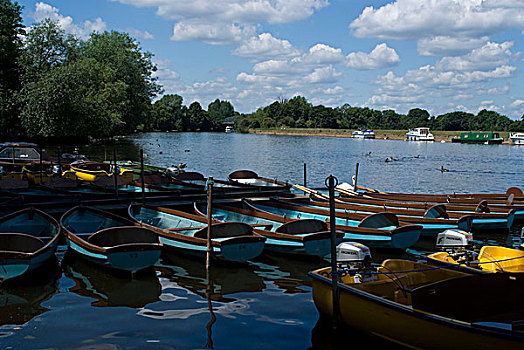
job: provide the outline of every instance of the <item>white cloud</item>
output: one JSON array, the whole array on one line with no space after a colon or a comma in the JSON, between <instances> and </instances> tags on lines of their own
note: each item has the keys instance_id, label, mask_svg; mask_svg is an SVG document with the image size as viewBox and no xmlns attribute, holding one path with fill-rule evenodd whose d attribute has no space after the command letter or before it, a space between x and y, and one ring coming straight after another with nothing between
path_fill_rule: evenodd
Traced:
<instances>
[{"instance_id":1,"label":"white cloud","mask_svg":"<svg viewBox=\"0 0 524 350\"><path fill-rule=\"evenodd\" d=\"M289 23L303 20L311 16L317 10L329 5L328 0L224 0L220 1L212 0L197 0L193 1L181 0L112 0L125 4L141 7L156 7L159 16L176 21L174 25L172 40L181 41L201 41L211 44L231 44L253 36L255 32L253 28L262 23Z\"/></svg>"},{"instance_id":2,"label":"white cloud","mask_svg":"<svg viewBox=\"0 0 524 350\"><path fill-rule=\"evenodd\" d=\"M233 24L212 24L194 23L180 22L174 25L173 34L170 40L177 41L190 41L192 40L205 42L209 44L229 44L241 41L243 34L243 29L237 25Z\"/></svg>"},{"instance_id":3,"label":"white cloud","mask_svg":"<svg viewBox=\"0 0 524 350\"><path fill-rule=\"evenodd\" d=\"M233 54L242 57L254 58L259 60L266 59L270 57L274 58L295 56L299 54L299 51L293 47L289 41L285 40L281 40L274 37L269 33L264 33L250 38L244 42L231 53Z\"/></svg>"},{"instance_id":4,"label":"white cloud","mask_svg":"<svg viewBox=\"0 0 524 350\"><path fill-rule=\"evenodd\" d=\"M514 100L511 104L511 107L517 107L524 106L524 100L522 99L516 99L518 100Z\"/></svg>"},{"instance_id":5,"label":"white cloud","mask_svg":"<svg viewBox=\"0 0 524 350\"><path fill-rule=\"evenodd\" d=\"M328 67L317 68L311 73L305 77L305 80L311 83L332 83L337 81L341 74L335 70L332 66L326 66Z\"/></svg>"},{"instance_id":6,"label":"white cloud","mask_svg":"<svg viewBox=\"0 0 524 350\"><path fill-rule=\"evenodd\" d=\"M384 68L389 67L396 65L400 62L400 58L394 49L390 48L384 43L378 45L368 54L361 52L355 52L351 53L347 56L347 60L346 65L349 67L364 70L368 70Z\"/></svg>"},{"instance_id":7,"label":"white cloud","mask_svg":"<svg viewBox=\"0 0 524 350\"><path fill-rule=\"evenodd\" d=\"M101 32L105 30L107 26L105 22L100 18L96 18L93 22L85 20L82 26L73 23L73 19L69 16L64 16L59 13L59 9L42 2L37 2L35 6L35 11L33 17L36 22L39 22L47 18L57 22L66 33L72 34L84 39L88 37L93 32Z\"/></svg>"},{"instance_id":8,"label":"white cloud","mask_svg":"<svg viewBox=\"0 0 524 350\"><path fill-rule=\"evenodd\" d=\"M456 56L465 54L483 45L488 41L488 37L485 36L480 38L469 38L445 36L431 36L433 37L421 38L418 42L417 50L419 54L425 56Z\"/></svg>"},{"instance_id":9,"label":"white cloud","mask_svg":"<svg viewBox=\"0 0 524 350\"><path fill-rule=\"evenodd\" d=\"M431 1L409 0L398 0L376 9L367 6L356 20L349 24L353 34L358 37L376 37L388 39L418 39L423 37L442 36L477 37L488 36L508 29L523 28L524 2L520 1L481 0L447 0Z\"/></svg>"},{"instance_id":10,"label":"white cloud","mask_svg":"<svg viewBox=\"0 0 524 350\"><path fill-rule=\"evenodd\" d=\"M137 29L132 28L127 30L130 35L136 38L149 40L154 39L154 36L150 33L147 31L141 31Z\"/></svg>"},{"instance_id":11,"label":"white cloud","mask_svg":"<svg viewBox=\"0 0 524 350\"><path fill-rule=\"evenodd\" d=\"M456 70L461 71L484 70L489 70L501 65L508 64L513 55L510 49L513 45L513 42L496 43L488 42L483 46L470 52L469 54L459 57L445 57L436 65L442 70Z\"/></svg>"},{"instance_id":12,"label":"white cloud","mask_svg":"<svg viewBox=\"0 0 524 350\"><path fill-rule=\"evenodd\" d=\"M344 88L343 88L339 86L335 86L334 88L328 88L322 91L324 94L329 95L337 95L341 94L345 91Z\"/></svg>"},{"instance_id":13,"label":"white cloud","mask_svg":"<svg viewBox=\"0 0 524 350\"><path fill-rule=\"evenodd\" d=\"M324 44L317 44L310 48L308 53L301 58L301 62L308 64L331 64L342 63L344 59L341 49L336 49Z\"/></svg>"}]
</instances>

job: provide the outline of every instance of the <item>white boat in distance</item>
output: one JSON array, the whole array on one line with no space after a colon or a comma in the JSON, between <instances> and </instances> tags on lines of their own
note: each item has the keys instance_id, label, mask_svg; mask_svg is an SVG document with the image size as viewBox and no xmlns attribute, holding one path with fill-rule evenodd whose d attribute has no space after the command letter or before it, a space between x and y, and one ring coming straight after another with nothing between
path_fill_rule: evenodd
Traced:
<instances>
[{"instance_id":1,"label":"white boat in distance","mask_svg":"<svg viewBox=\"0 0 524 350\"><path fill-rule=\"evenodd\" d=\"M367 129L363 130L356 130L352 132L352 134L353 138L368 139L374 139L375 137L374 131L370 129Z\"/></svg>"},{"instance_id":2,"label":"white boat in distance","mask_svg":"<svg viewBox=\"0 0 524 350\"><path fill-rule=\"evenodd\" d=\"M509 135L509 138L513 144L518 145L524 145L524 133L522 132L518 132Z\"/></svg>"},{"instance_id":3,"label":"white boat in distance","mask_svg":"<svg viewBox=\"0 0 524 350\"><path fill-rule=\"evenodd\" d=\"M425 127L417 127L419 128L411 129L409 130L406 135L406 139L409 141L434 141L434 135L429 132L429 128Z\"/></svg>"}]
</instances>

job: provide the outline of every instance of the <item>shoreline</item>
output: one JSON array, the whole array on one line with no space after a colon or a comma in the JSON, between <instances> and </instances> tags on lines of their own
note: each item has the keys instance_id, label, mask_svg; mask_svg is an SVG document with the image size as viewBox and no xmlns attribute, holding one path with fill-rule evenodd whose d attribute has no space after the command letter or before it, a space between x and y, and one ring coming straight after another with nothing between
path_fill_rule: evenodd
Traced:
<instances>
[{"instance_id":1,"label":"shoreline","mask_svg":"<svg viewBox=\"0 0 524 350\"><path fill-rule=\"evenodd\" d=\"M250 129L249 133L253 134L268 135L297 136L310 136L329 137L352 138L352 129L347 129L342 130L336 129L313 129L309 130L299 129L273 130ZM405 131L397 130L374 130L375 135L375 139L392 140L399 140L403 141L406 140ZM460 131L432 131L436 142L440 142L451 143L452 137L460 135ZM511 145L506 132L500 132L501 136L505 138L502 144Z\"/></svg>"}]
</instances>

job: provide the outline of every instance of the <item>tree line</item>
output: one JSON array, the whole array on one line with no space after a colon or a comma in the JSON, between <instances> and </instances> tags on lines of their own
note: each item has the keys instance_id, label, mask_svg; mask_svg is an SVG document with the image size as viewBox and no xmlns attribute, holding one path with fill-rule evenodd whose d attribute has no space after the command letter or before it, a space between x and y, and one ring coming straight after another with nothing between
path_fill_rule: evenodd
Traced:
<instances>
[{"instance_id":1,"label":"tree line","mask_svg":"<svg viewBox=\"0 0 524 350\"><path fill-rule=\"evenodd\" d=\"M521 121L514 121L509 118L494 111L482 110L477 114L457 111L436 116L431 116L429 112L420 108L411 109L406 115L399 114L392 110L376 110L365 107L353 107L347 104L340 107L333 108L320 105L314 106L303 97L297 96L287 100L279 100L250 114L240 116L234 121L238 131L260 128L280 128L284 127L297 128L316 128L349 129L367 128L387 130L410 129L423 126L431 128L432 130L461 131L475 130L482 131L524 131L524 114Z\"/></svg>"},{"instance_id":2,"label":"tree line","mask_svg":"<svg viewBox=\"0 0 524 350\"><path fill-rule=\"evenodd\" d=\"M80 142L109 139L117 135L123 135L138 131L224 131L224 120L234 120L237 131L246 131L250 129L279 127L353 129L364 127L378 129L406 129L425 125L435 130L473 130L524 131L524 115L521 121L514 121L493 111L482 110L476 115L464 112L453 112L434 117L421 108L412 109L406 116L391 110L382 111L346 105L335 108L320 105L314 106L301 96L276 101L249 114L238 114L230 102L217 99L209 104L206 111L198 101L184 106L182 96L170 94L157 98L163 91L154 74L157 68L152 61L153 54L142 50L137 41L128 34L114 31L92 34L85 40L66 33L56 22L46 19L26 29L22 22L21 7L16 1L0 0L0 140L17 140L24 139L66 142Z\"/></svg>"}]
</instances>

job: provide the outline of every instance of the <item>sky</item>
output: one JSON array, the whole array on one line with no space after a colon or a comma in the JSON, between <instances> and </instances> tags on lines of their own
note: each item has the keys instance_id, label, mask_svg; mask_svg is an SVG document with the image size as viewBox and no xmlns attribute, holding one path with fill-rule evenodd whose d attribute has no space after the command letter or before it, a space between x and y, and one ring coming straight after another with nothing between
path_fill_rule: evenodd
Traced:
<instances>
[{"instance_id":1,"label":"sky","mask_svg":"<svg viewBox=\"0 0 524 350\"><path fill-rule=\"evenodd\" d=\"M152 53L158 69L154 74L163 88L163 94L180 94L187 106L197 100L206 110L209 103L217 99L230 101L238 112L251 113L276 101L302 96L314 105L337 107L345 104L382 110L391 109L404 114L413 108L423 108L435 116L454 111L464 111L476 114L483 109L493 110L516 120L524 116L524 54L524 0L296 0L54 0L40 1L18 0L23 7L24 24L28 27L46 18L57 20L65 31L84 39L92 32L114 31L127 32L139 42L141 48Z\"/></svg>"}]
</instances>

